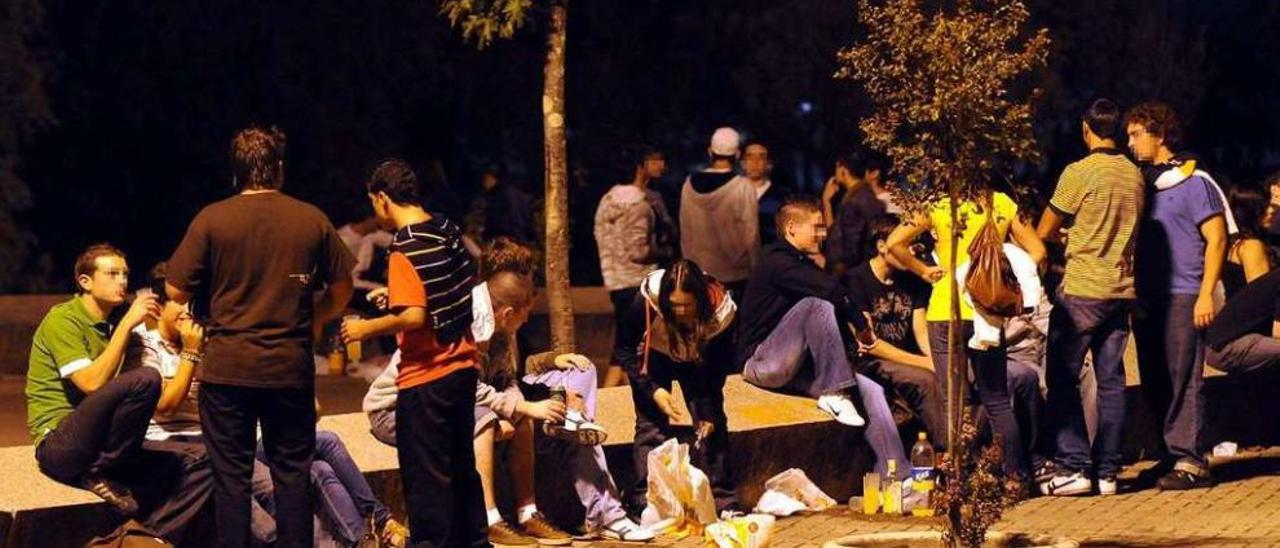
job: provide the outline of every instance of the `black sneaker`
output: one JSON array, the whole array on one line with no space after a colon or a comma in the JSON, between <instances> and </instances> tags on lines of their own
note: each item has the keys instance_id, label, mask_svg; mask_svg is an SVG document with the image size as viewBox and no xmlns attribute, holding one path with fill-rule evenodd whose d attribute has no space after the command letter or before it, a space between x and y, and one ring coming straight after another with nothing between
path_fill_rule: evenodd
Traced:
<instances>
[{"instance_id":1,"label":"black sneaker","mask_svg":"<svg viewBox=\"0 0 1280 548\"><path fill-rule=\"evenodd\" d=\"M105 478L93 476L85 476L80 483L82 488L97 495L124 517L132 517L138 512L138 504L130 491L126 488L113 485Z\"/></svg>"},{"instance_id":2,"label":"black sneaker","mask_svg":"<svg viewBox=\"0 0 1280 548\"><path fill-rule=\"evenodd\" d=\"M1177 491L1211 487L1213 484L1212 479L1207 475L1198 475L1182 470L1175 469L1159 479L1157 483L1158 488L1164 491Z\"/></svg>"},{"instance_id":3,"label":"black sneaker","mask_svg":"<svg viewBox=\"0 0 1280 548\"><path fill-rule=\"evenodd\" d=\"M1174 466L1174 462L1170 460L1161 460L1154 465L1139 472L1134 482L1136 490L1141 490L1156 487L1159 480L1171 472Z\"/></svg>"}]
</instances>

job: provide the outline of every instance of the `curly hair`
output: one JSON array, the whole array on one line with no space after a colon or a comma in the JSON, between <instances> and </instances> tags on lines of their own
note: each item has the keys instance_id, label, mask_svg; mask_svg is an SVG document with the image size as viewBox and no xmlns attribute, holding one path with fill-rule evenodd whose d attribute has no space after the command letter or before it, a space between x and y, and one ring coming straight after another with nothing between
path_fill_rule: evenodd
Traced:
<instances>
[{"instance_id":1,"label":"curly hair","mask_svg":"<svg viewBox=\"0 0 1280 548\"><path fill-rule=\"evenodd\" d=\"M1142 125L1148 133L1162 138L1166 147L1171 150L1175 151L1181 146L1183 138L1183 130L1179 117L1172 107L1162 102L1146 102L1132 108L1126 113L1125 120L1126 126L1136 124Z\"/></svg>"}]
</instances>

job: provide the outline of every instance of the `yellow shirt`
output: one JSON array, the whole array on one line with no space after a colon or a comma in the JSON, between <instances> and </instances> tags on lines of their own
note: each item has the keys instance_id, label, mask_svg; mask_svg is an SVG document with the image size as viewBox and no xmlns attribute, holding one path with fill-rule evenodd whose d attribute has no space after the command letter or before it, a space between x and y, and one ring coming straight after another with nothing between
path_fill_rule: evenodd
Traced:
<instances>
[{"instance_id":1,"label":"yellow shirt","mask_svg":"<svg viewBox=\"0 0 1280 548\"><path fill-rule=\"evenodd\" d=\"M926 314L927 321L949 321L949 304L952 279L949 270L951 254L951 213L949 200L945 198L930 206L929 215L937 240L935 250L941 267L946 271L941 279L934 284ZM962 265L970 260L968 252L969 246L987 220L987 211L972 201L960 202L957 215L964 229L959 238L959 248L956 260L957 266ZM1018 212L1017 204L1004 193L993 193L993 209L995 213L995 221L1002 240L1006 238L1010 227ZM968 320L973 319L973 310L962 297L960 301L961 319Z\"/></svg>"}]
</instances>

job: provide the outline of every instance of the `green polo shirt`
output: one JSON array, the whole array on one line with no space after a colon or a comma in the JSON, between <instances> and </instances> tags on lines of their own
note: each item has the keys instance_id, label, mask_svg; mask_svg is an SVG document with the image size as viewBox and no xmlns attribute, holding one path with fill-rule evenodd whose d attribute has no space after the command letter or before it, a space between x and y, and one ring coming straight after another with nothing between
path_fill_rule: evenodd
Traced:
<instances>
[{"instance_id":1,"label":"green polo shirt","mask_svg":"<svg viewBox=\"0 0 1280 548\"><path fill-rule=\"evenodd\" d=\"M39 445L50 431L54 430L63 419L70 414L85 396L69 379L70 375L89 366L106 348L113 328L109 322L97 320L90 315L79 296L51 308L38 327L33 338L25 391L28 407L28 425L35 445Z\"/></svg>"}]
</instances>

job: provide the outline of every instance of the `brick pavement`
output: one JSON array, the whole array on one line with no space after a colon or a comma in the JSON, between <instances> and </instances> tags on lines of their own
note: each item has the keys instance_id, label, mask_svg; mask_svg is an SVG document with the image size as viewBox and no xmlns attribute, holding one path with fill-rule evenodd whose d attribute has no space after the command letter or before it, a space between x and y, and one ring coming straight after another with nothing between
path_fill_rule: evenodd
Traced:
<instances>
[{"instance_id":1,"label":"brick pavement","mask_svg":"<svg viewBox=\"0 0 1280 548\"><path fill-rule=\"evenodd\" d=\"M1038 498L1023 502L1008 512L996 528L1002 531L1070 537L1088 546L1161 547L1203 546L1280 546L1280 447L1259 452L1251 452L1229 462L1214 462L1214 475L1220 482L1211 489L1183 492L1161 492L1154 489L1136 490L1137 474L1152 463L1143 463L1129 467L1121 478L1121 493L1113 497ZM819 547L825 541L851 534L888 531L925 530L938 526L929 519L905 517L865 516L841 506L824 513L780 520L776 526L773 548ZM676 541L660 539L650 546L693 548L702 546L695 538ZM612 547L637 546L633 544L599 542L576 545Z\"/></svg>"}]
</instances>

